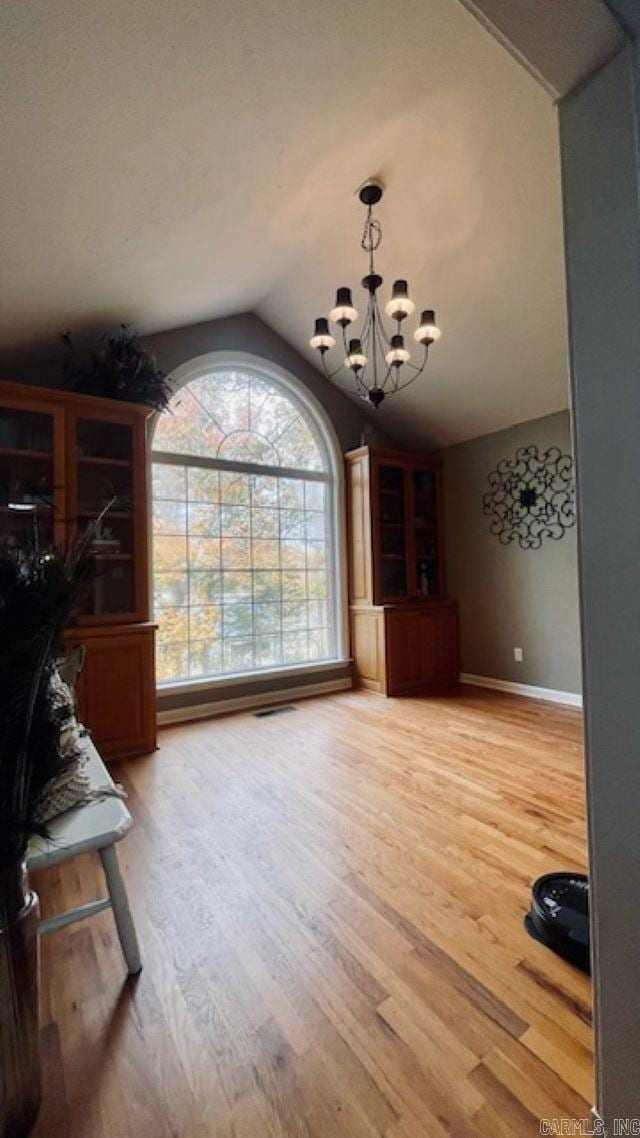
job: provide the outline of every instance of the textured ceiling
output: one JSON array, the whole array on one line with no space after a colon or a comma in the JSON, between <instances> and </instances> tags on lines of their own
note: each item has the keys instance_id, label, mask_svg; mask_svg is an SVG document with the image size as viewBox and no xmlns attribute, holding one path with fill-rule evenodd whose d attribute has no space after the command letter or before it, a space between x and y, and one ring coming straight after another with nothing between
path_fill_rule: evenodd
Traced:
<instances>
[{"instance_id":1,"label":"textured ceiling","mask_svg":"<svg viewBox=\"0 0 640 1138\"><path fill-rule=\"evenodd\" d=\"M379 213L385 230L379 268L387 280L406 275L417 303L435 307L444 333L425 378L379 413L391 432L411 444L451 443L567 406L567 362L558 149L555 113L550 97L456 0L327 0L320 4L291 0L162 0L58 0L7 0L0 19L2 171L0 352L27 354L51 343L58 330L98 328L126 318L147 332L253 309L304 353L313 318L329 308L337 284L357 286L365 267L359 244L363 210L352 193L368 174L382 175L388 189Z\"/></svg>"}]
</instances>

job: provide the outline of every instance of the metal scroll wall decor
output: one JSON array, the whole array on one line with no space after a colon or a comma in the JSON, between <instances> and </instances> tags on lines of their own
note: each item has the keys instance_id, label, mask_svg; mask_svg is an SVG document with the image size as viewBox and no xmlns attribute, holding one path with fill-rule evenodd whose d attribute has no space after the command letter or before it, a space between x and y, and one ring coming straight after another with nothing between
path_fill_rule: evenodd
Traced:
<instances>
[{"instance_id":1,"label":"metal scroll wall decor","mask_svg":"<svg viewBox=\"0 0 640 1138\"><path fill-rule=\"evenodd\" d=\"M487 478L491 489L483 497L483 512L492 519L490 529L504 545L517 541L521 549L538 549L545 539L559 540L576 522L573 460L571 455L563 454L558 447L551 447L540 454L535 444L518 448L513 459L502 459Z\"/></svg>"}]
</instances>

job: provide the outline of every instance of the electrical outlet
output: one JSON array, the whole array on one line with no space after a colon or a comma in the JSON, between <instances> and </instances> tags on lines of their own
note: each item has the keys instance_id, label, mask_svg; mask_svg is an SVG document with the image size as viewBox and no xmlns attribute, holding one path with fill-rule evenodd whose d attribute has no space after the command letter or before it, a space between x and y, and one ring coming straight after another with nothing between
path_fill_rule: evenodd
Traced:
<instances>
[{"instance_id":1,"label":"electrical outlet","mask_svg":"<svg viewBox=\"0 0 640 1138\"><path fill-rule=\"evenodd\" d=\"M514 647L514 660L517 662L523 662L523 649L520 647Z\"/></svg>"}]
</instances>

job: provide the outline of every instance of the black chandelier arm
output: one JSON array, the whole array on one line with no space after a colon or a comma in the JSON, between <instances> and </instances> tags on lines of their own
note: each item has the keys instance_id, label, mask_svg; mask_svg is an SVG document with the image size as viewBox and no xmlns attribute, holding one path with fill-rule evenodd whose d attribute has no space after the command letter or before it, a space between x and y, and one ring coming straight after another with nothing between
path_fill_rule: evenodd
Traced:
<instances>
[{"instance_id":1,"label":"black chandelier arm","mask_svg":"<svg viewBox=\"0 0 640 1138\"><path fill-rule=\"evenodd\" d=\"M377 331L378 346L382 357L384 360L387 351L392 345L384 329L381 318L378 313Z\"/></svg>"},{"instance_id":2,"label":"black chandelier arm","mask_svg":"<svg viewBox=\"0 0 640 1138\"><path fill-rule=\"evenodd\" d=\"M382 387L383 390L387 390L389 394L393 394L407 387L415 381L423 372L426 366L428 357L428 349L425 349L425 356L422 365L419 367L407 361L401 368L396 369L390 365ZM401 376L404 376L404 368L409 368L415 373L403 382L401 382ZM386 382L390 376L393 382L388 389L386 387Z\"/></svg>"},{"instance_id":3,"label":"black chandelier arm","mask_svg":"<svg viewBox=\"0 0 640 1138\"><path fill-rule=\"evenodd\" d=\"M327 349L321 352L323 369L327 378L332 379L341 371L344 365L344 361L338 364L334 370L330 372L327 366ZM342 331L343 347L345 355L345 360L348 355L349 350L347 340L345 327L342 327Z\"/></svg>"},{"instance_id":4,"label":"black chandelier arm","mask_svg":"<svg viewBox=\"0 0 640 1138\"><path fill-rule=\"evenodd\" d=\"M391 390L395 391L397 389L393 383L393 372L394 370L392 365L387 365L387 370L383 381L381 385L381 389L386 392L388 392ZM390 378L392 381L390 388L388 385Z\"/></svg>"},{"instance_id":5,"label":"black chandelier arm","mask_svg":"<svg viewBox=\"0 0 640 1138\"><path fill-rule=\"evenodd\" d=\"M369 389L364 382L362 377L357 373L353 373L356 383L357 392L361 398L368 401L369 393Z\"/></svg>"},{"instance_id":6,"label":"black chandelier arm","mask_svg":"<svg viewBox=\"0 0 640 1138\"><path fill-rule=\"evenodd\" d=\"M334 371L329 371L326 358L327 352L325 351L321 353L322 357L322 364L325 375L328 379L333 380L344 370L346 375L347 371L355 380L357 386L361 389L360 392L365 399L368 395L368 390L361 377L358 372L352 369L345 369L344 360L338 364ZM347 338L346 328L342 326L342 340L343 338L344 359L348 358L349 348ZM348 393L348 388L341 387L341 389Z\"/></svg>"},{"instance_id":7,"label":"black chandelier arm","mask_svg":"<svg viewBox=\"0 0 640 1138\"><path fill-rule=\"evenodd\" d=\"M323 351L321 354L322 360L322 364L325 375L328 379L333 380L338 374L342 369L343 365L339 364L333 371L329 371L327 364L326 358L327 352Z\"/></svg>"},{"instance_id":8,"label":"black chandelier arm","mask_svg":"<svg viewBox=\"0 0 640 1138\"><path fill-rule=\"evenodd\" d=\"M371 295L367 302L367 307L360 335L360 339L364 350L368 344L368 340L371 332L372 316L372 310Z\"/></svg>"},{"instance_id":9,"label":"black chandelier arm","mask_svg":"<svg viewBox=\"0 0 640 1138\"><path fill-rule=\"evenodd\" d=\"M406 366L410 367L415 373L409 379L402 383L399 383L395 390L398 391L402 390L414 382L425 370L428 360L428 346L425 344L425 353L422 365L419 367L409 363Z\"/></svg>"},{"instance_id":10,"label":"black chandelier arm","mask_svg":"<svg viewBox=\"0 0 640 1138\"><path fill-rule=\"evenodd\" d=\"M350 380L355 381L356 394L366 402L369 402L370 389L366 384L361 374L351 369L345 369L341 363L335 370L330 372L326 365L325 353L323 355L322 362L325 376L337 385L339 390L348 395L353 393L353 389L341 381L343 371L345 382L348 374ZM384 391L388 394L393 394L411 385L422 373L426 364L426 360L420 368L410 365L415 374L401 384L397 380L389 386L389 379L393 377L393 366L388 366L383 381L377 385L379 390Z\"/></svg>"},{"instance_id":11,"label":"black chandelier arm","mask_svg":"<svg viewBox=\"0 0 640 1138\"><path fill-rule=\"evenodd\" d=\"M364 399L368 399L368 390L361 377L357 372L351 369L345 369L342 362L332 371L328 370L326 357L327 353L325 351L321 353L322 357L322 364L325 375L329 380L334 381L344 370L346 375L347 370L352 378L355 379L358 390L358 394ZM348 352L348 347L346 337L346 331L343 327L343 339L345 351L345 359ZM350 394L349 388L337 382L336 386L346 394Z\"/></svg>"},{"instance_id":12,"label":"black chandelier arm","mask_svg":"<svg viewBox=\"0 0 640 1138\"><path fill-rule=\"evenodd\" d=\"M330 372L327 367L326 360L326 353L323 353L322 358L323 369L326 377L330 380L334 382L337 387L346 394L350 394L349 388L340 383L341 373L345 370L345 379L347 372L343 367L343 364L339 364L334 370ZM349 375L356 378L357 382L359 378L349 368ZM336 381L336 376L339 379Z\"/></svg>"},{"instance_id":13,"label":"black chandelier arm","mask_svg":"<svg viewBox=\"0 0 640 1138\"><path fill-rule=\"evenodd\" d=\"M391 347L391 340L386 331L385 324L381 314L376 295L373 299L376 308L377 316L377 324L382 340L387 347L387 349ZM381 343L381 349L384 355L385 348Z\"/></svg>"},{"instance_id":14,"label":"black chandelier arm","mask_svg":"<svg viewBox=\"0 0 640 1138\"><path fill-rule=\"evenodd\" d=\"M350 374L353 380L355 380L356 390L356 394L365 401L368 401L369 393L369 389L364 382L362 377L358 372L350 370ZM342 387L341 390L343 390L347 393L353 393L353 391L349 392L349 389Z\"/></svg>"},{"instance_id":15,"label":"black chandelier arm","mask_svg":"<svg viewBox=\"0 0 640 1138\"><path fill-rule=\"evenodd\" d=\"M423 373L428 362L429 345L425 344L423 361L419 367L407 360L399 370L392 365L387 365L383 379L373 383L375 387L390 394L402 390L410 385ZM361 333L362 350L371 357L377 355L384 360L385 352L385 342L389 347L391 343L385 332L378 307L373 296L371 300L376 306L377 319L372 319L371 307L369 305ZM346 379L347 370L355 382L358 394L367 401L370 389L365 381L368 377L367 368L361 370L344 369L344 360L340 362L335 369L330 371L327 365L327 352L323 351L321 355L324 374L329 380L333 380L344 370ZM347 336L347 328L341 327L345 360L349 354L349 346ZM400 382L400 375L404 376L408 370L414 373L405 382ZM348 394L348 389L341 385L341 389Z\"/></svg>"},{"instance_id":16,"label":"black chandelier arm","mask_svg":"<svg viewBox=\"0 0 640 1138\"><path fill-rule=\"evenodd\" d=\"M391 342L385 332L381 321L379 321L377 326L378 336L378 346L380 353L381 359L385 360L386 347L392 347ZM385 391L389 390L388 384L390 379L392 379L395 369L393 364L387 364L385 374L382 382L378 385L381 390ZM392 390L395 390L395 386L392 385Z\"/></svg>"},{"instance_id":17,"label":"black chandelier arm","mask_svg":"<svg viewBox=\"0 0 640 1138\"><path fill-rule=\"evenodd\" d=\"M423 363L419 366L415 365L408 360L403 366L412 370L416 373L416 377L423 372L427 362L428 358L428 352L424 358Z\"/></svg>"},{"instance_id":18,"label":"black chandelier arm","mask_svg":"<svg viewBox=\"0 0 640 1138\"><path fill-rule=\"evenodd\" d=\"M403 383L398 383L394 389L394 393L401 391L405 389L415 382L419 377L423 369L421 369Z\"/></svg>"}]
</instances>

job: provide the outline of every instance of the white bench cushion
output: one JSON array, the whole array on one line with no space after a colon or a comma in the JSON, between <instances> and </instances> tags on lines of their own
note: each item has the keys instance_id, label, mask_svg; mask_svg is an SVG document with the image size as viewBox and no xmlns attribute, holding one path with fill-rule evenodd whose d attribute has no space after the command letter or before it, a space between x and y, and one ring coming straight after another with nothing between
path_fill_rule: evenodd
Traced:
<instances>
[{"instance_id":1,"label":"white bench cushion","mask_svg":"<svg viewBox=\"0 0 640 1138\"><path fill-rule=\"evenodd\" d=\"M36 836L32 837L27 852L27 865L30 870L36 870L59 863L86 851L101 849L121 840L132 826L131 815L119 797L106 796L70 810L49 822L50 839L46 840ZM83 741L87 756L87 770L94 789L114 784L91 739L87 736Z\"/></svg>"}]
</instances>

